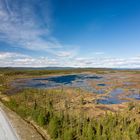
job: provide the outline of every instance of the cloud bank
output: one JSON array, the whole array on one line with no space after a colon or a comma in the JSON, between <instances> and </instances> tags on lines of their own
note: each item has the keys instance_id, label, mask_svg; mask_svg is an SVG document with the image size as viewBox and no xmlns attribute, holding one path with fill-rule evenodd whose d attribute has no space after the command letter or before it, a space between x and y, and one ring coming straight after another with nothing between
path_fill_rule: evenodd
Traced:
<instances>
[{"instance_id":1,"label":"cloud bank","mask_svg":"<svg viewBox=\"0 0 140 140\"><path fill-rule=\"evenodd\" d=\"M4 52L0 52L0 66L7 67L7 66L20 67L46 67L50 66L67 67L92 67L109 68L140 68L140 56L136 57L134 57L127 59L109 58L83 58L77 57L73 58L69 58L69 62L68 60L62 60L62 61L59 59L44 57L32 57L30 56L17 53Z\"/></svg>"}]
</instances>

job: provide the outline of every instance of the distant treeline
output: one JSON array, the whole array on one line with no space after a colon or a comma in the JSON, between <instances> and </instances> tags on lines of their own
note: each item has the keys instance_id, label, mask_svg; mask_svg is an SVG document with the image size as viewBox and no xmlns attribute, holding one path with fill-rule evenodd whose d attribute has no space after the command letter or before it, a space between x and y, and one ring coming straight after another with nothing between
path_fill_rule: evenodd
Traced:
<instances>
[{"instance_id":1,"label":"distant treeline","mask_svg":"<svg viewBox=\"0 0 140 140\"><path fill-rule=\"evenodd\" d=\"M102 74L106 72L104 71L112 71L113 73L113 70L109 69L92 68L79 68L63 69L55 69L51 70L37 69L26 69L10 68L0 68L0 73L2 73L2 74L10 76L10 75L14 76L12 75L41 75L56 74L63 74L76 73L87 72L85 71L95 72L100 74L100 73Z\"/></svg>"},{"instance_id":2,"label":"distant treeline","mask_svg":"<svg viewBox=\"0 0 140 140\"><path fill-rule=\"evenodd\" d=\"M0 70L0 74L3 74L8 76L21 75L25 75L36 76L40 75L57 74L68 74L73 73L90 72L94 72L98 74L112 73L119 72L117 71L121 72L125 72L140 73L140 70L130 69L119 69L103 68L72 68L68 67L64 68L58 67L50 68L46 69L48 68L11 68L13 67L6 68L8 67L4 68L1 67Z\"/></svg>"}]
</instances>

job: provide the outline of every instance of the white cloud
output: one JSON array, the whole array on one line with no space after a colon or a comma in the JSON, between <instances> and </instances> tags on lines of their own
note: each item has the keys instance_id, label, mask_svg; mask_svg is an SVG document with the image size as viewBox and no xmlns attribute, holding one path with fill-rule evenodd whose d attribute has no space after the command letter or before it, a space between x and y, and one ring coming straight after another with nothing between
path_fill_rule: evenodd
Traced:
<instances>
[{"instance_id":1,"label":"white cloud","mask_svg":"<svg viewBox=\"0 0 140 140\"><path fill-rule=\"evenodd\" d=\"M59 60L57 59L52 59L45 57L32 57L25 55L17 53L7 52L0 52L0 66L3 67L11 66L12 67L39 67L54 66L60 66L58 65L62 66Z\"/></svg>"},{"instance_id":2,"label":"white cloud","mask_svg":"<svg viewBox=\"0 0 140 140\"><path fill-rule=\"evenodd\" d=\"M116 58L106 57L102 57L96 58L98 57L90 58L76 58L74 63L73 64L78 67L78 66L83 67L104 67L108 68L106 67L111 68L140 68L140 57L138 56L139 57L127 58Z\"/></svg>"},{"instance_id":3,"label":"white cloud","mask_svg":"<svg viewBox=\"0 0 140 140\"><path fill-rule=\"evenodd\" d=\"M102 55L106 53L103 52L95 52L96 55Z\"/></svg>"},{"instance_id":4,"label":"white cloud","mask_svg":"<svg viewBox=\"0 0 140 140\"><path fill-rule=\"evenodd\" d=\"M0 60L4 60L14 58L24 58L28 56L26 55L24 55L19 53L7 52L0 52Z\"/></svg>"},{"instance_id":5,"label":"white cloud","mask_svg":"<svg viewBox=\"0 0 140 140\"><path fill-rule=\"evenodd\" d=\"M75 58L71 57L67 59L59 57L60 58L53 59L55 58L41 57L33 57L18 53L8 52L0 52L0 66L5 67L9 66L18 67L39 67L56 66L61 66L65 67L69 66L74 67L94 67L111 68L140 68L140 56L136 57L128 58L130 59L124 58L120 58L122 59L108 57L104 58L81 58L79 57Z\"/></svg>"},{"instance_id":6,"label":"white cloud","mask_svg":"<svg viewBox=\"0 0 140 140\"><path fill-rule=\"evenodd\" d=\"M63 51L65 50L55 52L55 55L59 57L60 57L64 58L62 57L69 58L73 58L77 55L77 51L74 49L69 51L67 50L68 51Z\"/></svg>"},{"instance_id":7,"label":"white cloud","mask_svg":"<svg viewBox=\"0 0 140 140\"><path fill-rule=\"evenodd\" d=\"M33 17L33 15L30 15L30 10L27 11L29 12L25 12L25 8L23 12L24 13L18 13L18 11L13 11L9 13L8 11L12 11L10 10L7 11L4 5L5 5L1 0L0 5L1 3L0 12L0 33L1 33L0 38L3 39L5 38L5 40L12 44L19 45L17 46L33 50L44 50L50 48L56 48L61 45L57 42L53 41L46 41L41 38L41 36L45 35L47 36L49 32L49 29L42 29L38 27L38 24ZM23 16L19 15L21 14L27 14L28 16L29 17ZM8 9L10 9L9 7Z\"/></svg>"},{"instance_id":8,"label":"white cloud","mask_svg":"<svg viewBox=\"0 0 140 140\"><path fill-rule=\"evenodd\" d=\"M69 50L68 52L63 52L63 49L65 49L66 45L61 44L59 41L50 35L50 26L48 21L47 24L45 27L40 27L43 25L37 19L36 15L38 14L33 10L32 3L31 5L28 1L26 5L22 5L19 10L19 5L14 3L14 1L9 4L7 0L0 0L0 40L7 42L15 46L23 48L30 50L41 51L49 52L51 54L56 55L61 57L62 54L65 58L65 56L68 56ZM50 18L48 13L46 13L47 17L45 15L44 19L45 17L48 19ZM13 6L14 4L14 8L10 8ZM49 14L49 9L48 8L48 12Z\"/></svg>"}]
</instances>

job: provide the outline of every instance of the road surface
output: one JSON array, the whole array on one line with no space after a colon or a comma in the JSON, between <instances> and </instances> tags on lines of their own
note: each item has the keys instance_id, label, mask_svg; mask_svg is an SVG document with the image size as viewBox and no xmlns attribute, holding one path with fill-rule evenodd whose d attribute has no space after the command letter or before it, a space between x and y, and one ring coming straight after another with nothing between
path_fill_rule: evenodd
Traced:
<instances>
[{"instance_id":1,"label":"road surface","mask_svg":"<svg viewBox=\"0 0 140 140\"><path fill-rule=\"evenodd\" d=\"M0 140L19 140L17 137L17 136L14 130L8 120L2 109L0 107Z\"/></svg>"}]
</instances>

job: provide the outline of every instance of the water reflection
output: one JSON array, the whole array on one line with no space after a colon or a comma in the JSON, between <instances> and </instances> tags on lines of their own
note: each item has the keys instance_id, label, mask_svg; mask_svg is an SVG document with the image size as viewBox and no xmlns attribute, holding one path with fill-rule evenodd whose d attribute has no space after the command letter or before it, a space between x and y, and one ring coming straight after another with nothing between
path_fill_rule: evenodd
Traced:
<instances>
[{"instance_id":1,"label":"water reflection","mask_svg":"<svg viewBox=\"0 0 140 140\"><path fill-rule=\"evenodd\" d=\"M56 88L64 86L69 87L76 88L80 88L90 92L91 93L102 94L106 93L105 91L107 86L109 86L110 85L106 85L105 82L107 80L105 77L97 76L99 75L83 74L74 74L72 75L52 76L44 78L35 78L18 81L14 81L13 84L14 86L19 88L22 87L29 88L27 87L36 88L48 88L46 89L52 88ZM113 90L109 93L109 96L106 96L101 99L99 99L98 98L97 103L106 104L119 104L123 102L126 102L126 100L123 100L119 99L119 95L124 93L124 92L123 88L117 88ZM130 98L132 98L140 100L140 95L138 94L134 94L127 96ZM96 85L94 85L99 87L97 90L96 87L92 86L88 83L95 81L96 83ZM132 91L130 92L133 92L133 88Z\"/></svg>"}]
</instances>

